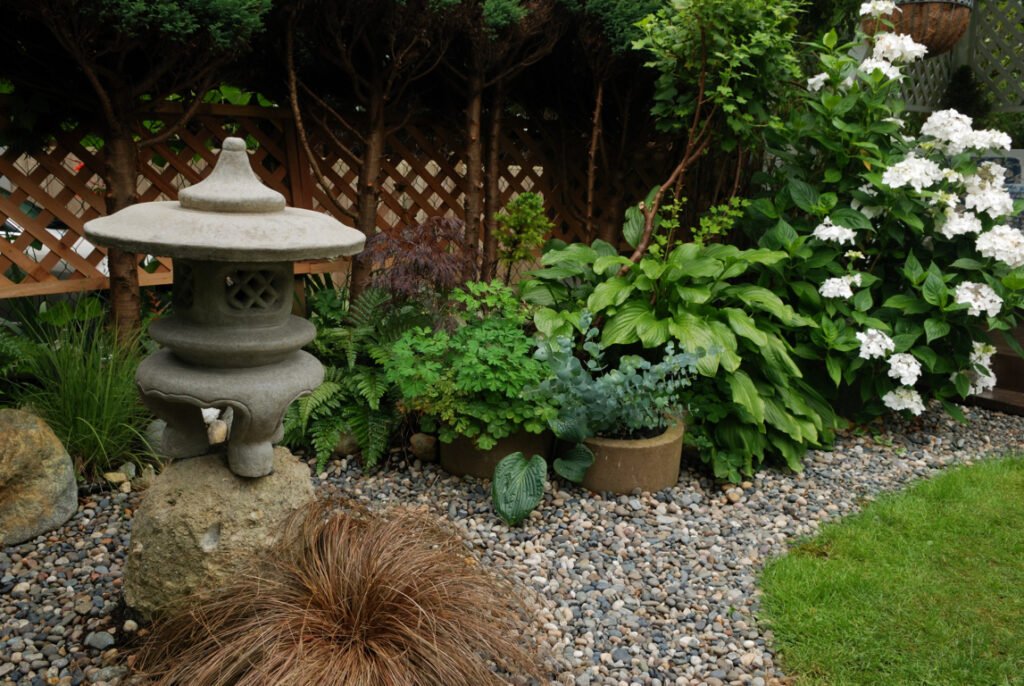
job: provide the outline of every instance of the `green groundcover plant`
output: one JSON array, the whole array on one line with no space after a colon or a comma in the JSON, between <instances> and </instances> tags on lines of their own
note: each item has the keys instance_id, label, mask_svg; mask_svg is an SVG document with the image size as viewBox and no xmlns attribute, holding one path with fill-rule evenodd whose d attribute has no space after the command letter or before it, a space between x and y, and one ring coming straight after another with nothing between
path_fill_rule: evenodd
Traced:
<instances>
[{"instance_id":1,"label":"green groundcover plant","mask_svg":"<svg viewBox=\"0 0 1024 686\"><path fill-rule=\"evenodd\" d=\"M386 365L386 378L397 386L404 409L420 414L421 426L428 431L437 431L441 441L450 442L460 436L470 439L482 450L492 449L499 439L521 430L542 433L552 412L550 407L524 397L523 390L539 383L548 374L545 366L531 356L535 343L525 332L526 310L513 291L496 280L490 283L470 282L452 293L450 316L456 320L454 331L421 326L411 328L393 343Z\"/></svg>"},{"instance_id":2,"label":"green groundcover plant","mask_svg":"<svg viewBox=\"0 0 1024 686\"><path fill-rule=\"evenodd\" d=\"M866 418L894 410L920 414L929 398L938 398L954 415L962 415L951 402L994 387L989 333L1014 328L1024 286L1024 234L1007 224L1007 216L1020 210L1004 187L1005 168L980 157L1010 146L1009 137L998 131L973 129L971 119L951 109L930 114L915 137L907 133L908 123L898 92L905 65L922 58L927 50L907 36L885 31L885 20L873 38L858 32L855 42L842 45L833 31L815 46L819 72L809 78L787 123L773 130L770 168L759 178L767 192L751 204L749 230L761 247L789 255L761 271L760 283L778 293L815 327L791 330L793 347L815 384L846 415ZM891 2L864 4L862 12L875 16L893 10ZM868 48L863 60L853 56L862 44Z\"/></svg>"}]
</instances>

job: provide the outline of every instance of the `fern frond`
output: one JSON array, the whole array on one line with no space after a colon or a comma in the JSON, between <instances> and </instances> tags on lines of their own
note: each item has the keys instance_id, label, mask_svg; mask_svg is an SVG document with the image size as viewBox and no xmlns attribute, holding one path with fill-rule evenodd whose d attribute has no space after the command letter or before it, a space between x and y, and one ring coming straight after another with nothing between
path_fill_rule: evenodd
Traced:
<instances>
[{"instance_id":1,"label":"fern frond","mask_svg":"<svg viewBox=\"0 0 1024 686\"><path fill-rule=\"evenodd\" d=\"M394 414L386 411L373 410L364 405L349 405L342 411L348 429L359 444L362 456L363 467L365 471L373 468L388 451L392 434L397 424L397 419Z\"/></svg>"},{"instance_id":2,"label":"fern frond","mask_svg":"<svg viewBox=\"0 0 1024 686\"><path fill-rule=\"evenodd\" d=\"M326 403L330 402L341 389L340 384L332 382L326 381L310 394L301 398L297 401L299 412L299 418L300 424L304 429L308 424L310 416L319 408Z\"/></svg>"}]
</instances>

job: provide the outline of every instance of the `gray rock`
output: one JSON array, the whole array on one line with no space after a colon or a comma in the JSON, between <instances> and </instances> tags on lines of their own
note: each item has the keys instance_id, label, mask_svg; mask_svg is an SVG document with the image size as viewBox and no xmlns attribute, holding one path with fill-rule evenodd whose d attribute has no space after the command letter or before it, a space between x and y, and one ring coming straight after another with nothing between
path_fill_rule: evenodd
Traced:
<instances>
[{"instance_id":1,"label":"gray rock","mask_svg":"<svg viewBox=\"0 0 1024 686\"><path fill-rule=\"evenodd\" d=\"M97 632L90 632L86 637L84 643L88 646L101 651L109 648L114 645L115 641L114 637L109 633L105 631L101 631Z\"/></svg>"},{"instance_id":2,"label":"gray rock","mask_svg":"<svg viewBox=\"0 0 1024 686\"><path fill-rule=\"evenodd\" d=\"M220 454L173 462L157 477L140 504L133 523L131 545L125 570L124 591L126 603L146 617L157 616L162 608L172 606L194 591L217 586L232 577L250 561L275 543L287 517L314 498L309 468L281 447L275 449L273 474L257 479L241 478L230 471Z\"/></svg>"},{"instance_id":3,"label":"gray rock","mask_svg":"<svg viewBox=\"0 0 1024 686\"><path fill-rule=\"evenodd\" d=\"M62 525L77 510L77 487L74 470L70 457L57 437L42 419L23 411L3 408L0 412L0 545L8 546L25 542Z\"/></svg>"}]
</instances>

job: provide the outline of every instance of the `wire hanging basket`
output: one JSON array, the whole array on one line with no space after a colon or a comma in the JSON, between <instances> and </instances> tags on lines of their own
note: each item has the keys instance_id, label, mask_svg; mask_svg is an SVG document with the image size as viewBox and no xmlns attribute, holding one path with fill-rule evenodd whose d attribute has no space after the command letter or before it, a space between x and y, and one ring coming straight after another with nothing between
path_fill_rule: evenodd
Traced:
<instances>
[{"instance_id":1,"label":"wire hanging basket","mask_svg":"<svg viewBox=\"0 0 1024 686\"><path fill-rule=\"evenodd\" d=\"M869 17L864 18L861 23L862 28L867 35L872 35L877 31L889 30L882 20L889 20L893 25L893 32L901 34L909 34L917 42L925 45L928 49L928 58L943 54L951 50L967 31L973 6L975 0L897 0L897 11L890 15L884 15L877 19Z\"/></svg>"}]
</instances>

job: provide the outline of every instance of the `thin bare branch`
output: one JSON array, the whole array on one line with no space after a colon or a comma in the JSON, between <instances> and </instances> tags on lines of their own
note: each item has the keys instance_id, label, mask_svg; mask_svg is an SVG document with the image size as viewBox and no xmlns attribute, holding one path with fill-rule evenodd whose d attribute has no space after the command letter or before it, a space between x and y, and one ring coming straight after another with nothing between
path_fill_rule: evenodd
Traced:
<instances>
[{"instance_id":1,"label":"thin bare branch","mask_svg":"<svg viewBox=\"0 0 1024 686\"><path fill-rule=\"evenodd\" d=\"M334 195L332 186L320 168L319 161L309 142L308 135L302 119L298 98L297 79L294 58L294 15L291 16L286 32L286 63L289 98L298 139L307 156L315 177L337 216L346 217L354 220L356 216L354 212L340 204Z\"/></svg>"}]
</instances>

